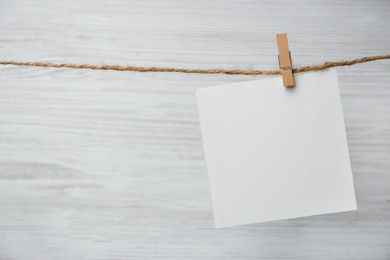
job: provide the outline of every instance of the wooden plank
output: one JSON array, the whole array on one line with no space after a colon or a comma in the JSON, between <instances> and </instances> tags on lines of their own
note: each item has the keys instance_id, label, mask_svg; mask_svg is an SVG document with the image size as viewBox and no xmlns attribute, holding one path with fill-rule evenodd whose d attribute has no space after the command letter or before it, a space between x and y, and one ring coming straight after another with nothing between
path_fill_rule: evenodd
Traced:
<instances>
[{"instance_id":1,"label":"wooden plank","mask_svg":"<svg viewBox=\"0 0 390 260\"><path fill-rule=\"evenodd\" d=\"M387 60L338 69L342 100L359 211L217 230L212 229L212 216L194 93L197 88L262 78L258 76L200 75L120 72L0 66L0 259L254 259L390 259L390 113L390 68ZM2 60L13 60L148 65L205 68L232 68L277 69L278 65L275 49L275 34L281 31L288 33L295 66L387 53L390 45L390 7L387 0L371 1L354 0L352 12L350 1L342 0L319 1L307 0L295 2L281 0L273 1L142 1L37 1L2 1L0 11L0 56Z\"/></svg>"}]
</instances>

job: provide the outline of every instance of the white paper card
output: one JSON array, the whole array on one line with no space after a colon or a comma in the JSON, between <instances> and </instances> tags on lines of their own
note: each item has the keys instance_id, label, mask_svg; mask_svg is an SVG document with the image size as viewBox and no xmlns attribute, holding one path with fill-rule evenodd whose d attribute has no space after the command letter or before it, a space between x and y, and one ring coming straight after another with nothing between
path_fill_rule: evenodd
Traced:
<instances>
[{"instance_id":1,"label":"white paper card","mask_svg":"<svg viewBox=\"0 0 390 260\"><path fill-rule=\"evenodd\" d=\"M283 86L281 77L197 89L197 98L203 143L208 174L215 226L221 227L285 219L336 212L356 210L356 202L354 189L336 70L303 73L295 75L295 87L287 89Z\"/></svg>"}]
</instances>

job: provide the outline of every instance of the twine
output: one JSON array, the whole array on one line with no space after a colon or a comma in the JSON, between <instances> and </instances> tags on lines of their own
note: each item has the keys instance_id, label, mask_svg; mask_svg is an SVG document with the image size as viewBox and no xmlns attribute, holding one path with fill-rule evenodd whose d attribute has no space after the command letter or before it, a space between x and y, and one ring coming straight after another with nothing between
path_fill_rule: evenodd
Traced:
<instances>
[{"instance_id":1,"label":"twine","mask_svg":"<svg viewBox=\"0 0 390 260\"><path fill-rule=\"evenodd\" d=\"M151 72L168 72L187 73L210 74L219 74L252 75L274 75L281 74L281 70L249 70L227 69L193 69L181 68L159 67L126 66L120 65L103 65L85 64L63 63L37 62L9 61L0 61L1 65L33 66L40 67L68 68L77 69L109 70L122 71ZM390 55L379 55L377 56L371 56L345 61L335 61L325 62L320 64L300 67L293 69L293 73L298 73L312 71L318 71L327 69L333 67L346 66L378 60L386 59L390 59Z\"/></svg>"}]
</instances>

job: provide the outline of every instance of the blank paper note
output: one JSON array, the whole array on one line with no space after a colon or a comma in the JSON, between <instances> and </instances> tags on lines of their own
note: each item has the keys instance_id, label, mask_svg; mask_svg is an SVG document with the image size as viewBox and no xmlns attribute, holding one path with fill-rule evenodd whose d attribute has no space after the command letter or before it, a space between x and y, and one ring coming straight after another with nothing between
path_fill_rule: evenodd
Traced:
<instances>
[{"instance_id":1,"label":"blank paper note","mask_svg":"<svg viewBox=\"0 0 390 260\"><path fill-rule=\"evenodd\" d=\"M198 89L197 98L202 137L209 182L215 226L220 227L262 222L353 210L357 209L345 129L336 70L332 69L324 71L295 74L295 88L283 88L281 76L259 80Z\"/></svg>"}]
</instances>

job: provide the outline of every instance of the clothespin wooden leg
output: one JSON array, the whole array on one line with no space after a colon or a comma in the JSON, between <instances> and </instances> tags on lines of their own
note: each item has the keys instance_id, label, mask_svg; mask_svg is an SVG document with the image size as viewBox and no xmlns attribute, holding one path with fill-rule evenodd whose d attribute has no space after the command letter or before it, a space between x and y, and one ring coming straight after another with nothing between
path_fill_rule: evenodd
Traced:
<instances>
[{"instance_id":1,"label":"clothespin wooden leg","mask_svg":"<svg viewBox=\"0 0 390 260\"><path fill-rule=\"evenodd\" d=\"M287 38L287 33L282 33L284 34L277 34L276 36L278 48L278 50L279 66L282 72L283 85L286 87L292 87L294 86L294 82L292 68L292 64L291 55L289 50Z\"/></svg>"}]
</instances>

